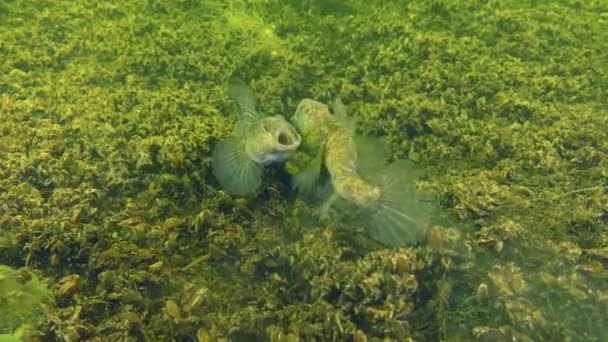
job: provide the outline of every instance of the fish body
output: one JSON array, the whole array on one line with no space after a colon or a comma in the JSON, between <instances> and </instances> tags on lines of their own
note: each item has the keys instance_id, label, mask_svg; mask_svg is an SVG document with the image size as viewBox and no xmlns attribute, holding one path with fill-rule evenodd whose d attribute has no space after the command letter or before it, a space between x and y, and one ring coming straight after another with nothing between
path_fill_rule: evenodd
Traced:
<instances>
[{"instance_id":1,"label":"fish body","mask_svg":"<svg viewBox=\"0 0 608 342\"><path fill-rule=\"evenodd\" d=\"M412 162L405 160L398 160L386 166L384 147L380 141L355 135L355 120L347 117L345 108L341 102L336 101L333 115L328 105L309 99L304 99L299 104L291 121L303 137L303 148L297 153L307 153L306 157L298 156L289 163L301 163L292 167L294 186L299 192L311 192L322 176L321 167L327 171L334 192L321 208L322 215L326 212L335 200L340 198L365 210L368 221L368 232L372 238L389 246L400 246L417 242L422 238L434 207L429 201L428 195L416 190L415 182L420 174Z\"/></svg>"},{"instance_id":2,"label":"fish body","mask_svg":"<svg viewBox=\"0 0 608 342\"><path fill-rule=\"evenodd\" d=\"M292 120L298 129L308 135L312 135L323 141L323 152L322 161L331 178L331 182L337 195L344 199L361 207L372 208L376 206L381 196L380 189L362 179L357 170L358 156L354 133L345 117L332 115L327 105L310 99L304 99L300 103Z\"/></svg>"},{"instance_id":3,"label":"fish body","mask_svg":"<svg viewBox=\"0 0 608 342\"><path fill-rule=\"evenodd\" d=\"M255 94L252 88L241 82L232 82L229 86L229 92L239 109L239 118L235 124L232 134L227 138L221 141L214 147L212 167L214 175L224 190L234 196L252 196L257 194L262 184L263 170L268 164L285 162L295 153L301 142L301 136L294 127L281 115L268 116L257 111Z\"/></svg>"}]
</instances>

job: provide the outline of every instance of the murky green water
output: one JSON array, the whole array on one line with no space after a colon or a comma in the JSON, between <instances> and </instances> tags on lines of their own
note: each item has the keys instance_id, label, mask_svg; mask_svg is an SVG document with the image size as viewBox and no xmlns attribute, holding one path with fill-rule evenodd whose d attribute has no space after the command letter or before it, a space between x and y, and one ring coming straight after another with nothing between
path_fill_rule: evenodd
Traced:
<instances>
[{"instance_id":1,"label":"murky green water","mask_svg":"<svg viewBox=\"0 0 608 342\"><path fill-rule=\"evenodd\" d=\"M0 341L22 339L40 341L169 341L428 340L535 341L546 340L605 341L608 337L608 218L608 67L608 4L604 1L129 1L0 1L0 335ZM302 98L328 103L339 97L357 120L357 135L383 138L388 148L387 162L408 158L424 173L417 188L431 193L442 213L417 244L390 249L368 237L364 211L347 204L335 206L327 218L320 218L320 203L293 195L286 168L276 165L266 168L260 193L252 198L238 198L224 193L211 172L213 146L230 135L238 114L225 86L236 76L255 88L260 112L291 117Z\"/></svg>"}]
</instances>

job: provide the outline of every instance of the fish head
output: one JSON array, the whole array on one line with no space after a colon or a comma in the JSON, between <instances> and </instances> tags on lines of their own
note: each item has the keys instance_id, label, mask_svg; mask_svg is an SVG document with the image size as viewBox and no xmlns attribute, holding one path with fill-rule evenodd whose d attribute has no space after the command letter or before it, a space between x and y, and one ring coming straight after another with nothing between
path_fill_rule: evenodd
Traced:
<instances>
[{"instance_id":1,"label":"fish head","mask_svg":"<svg viewBox=\"0 0 608 342\"><path fill-rule=\"evenodd\" d=\"M318 128L319 124L326 121L326 119L330 114L329 108L326 104L310 99L304 99L299 103L294 116L290 119L296 128L302 135L306 136L317 128Z\"/></svg>"},{"instance_id":2,"label":"fish head","mask_svg":"<svg viewBox=\"0 0 608 342\"><path fill-rule=\"evenodd\" d=\"M247 154L256 163L264 165L277 162L283 162L293 155L300 145L301 141L301 136L293 125L286 121L284 117L280 115L276 115L262 118L250 125L245 146Z\"/></svg>"}]
</instances>

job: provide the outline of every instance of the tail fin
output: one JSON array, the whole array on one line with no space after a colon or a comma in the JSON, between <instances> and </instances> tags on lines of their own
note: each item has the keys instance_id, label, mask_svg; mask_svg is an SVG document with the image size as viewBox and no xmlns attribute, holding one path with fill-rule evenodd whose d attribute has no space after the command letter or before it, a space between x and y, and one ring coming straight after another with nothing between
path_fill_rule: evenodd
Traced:
<instances>
[{"instance_id":1,"label":"tail fin","mask_svg":"<svg viewBox=\"0 0 608 342\"><path fill-rule=\"evenodd\" d=\"M240 140L236 138L228 138L217 143L213 151L212 167L214 175L223 189L229 194L242 197L251 196L255 196L258 192L262 184L262 179L263 169L248 157L245 148Z\"/></svg>"},{"instance_id":2,"label":"tail fin","mask_svg":"<svg viewBox=\"0 0 608 342\"><path fill-rule=\"evenodd\" d=\"M413 162L406 160L398 160L385 167L372 182L379 186L382 192L382 199L379 205L370 213L368 231L371 238L391 247L410 245L420 241L424 238L431 219L437 212L437 207L431 194L425 193L416 189L416 181L421 172L416 167Z\"/></svg>"}]
</instances>

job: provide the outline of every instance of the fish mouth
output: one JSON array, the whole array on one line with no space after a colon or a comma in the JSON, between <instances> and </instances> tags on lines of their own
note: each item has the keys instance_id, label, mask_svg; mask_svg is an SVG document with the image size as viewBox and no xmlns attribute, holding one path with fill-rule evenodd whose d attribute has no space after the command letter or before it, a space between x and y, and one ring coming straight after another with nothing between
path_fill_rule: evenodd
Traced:
<instances>
[{"instance_id":1,"label":"fish mouth","mask_svg":"<svg viewBox=\"0 0 608 342\"><path fill-rule=\"evenodd\" d=\"M285 129L280 129L277 133L276 137L276 141L280 147L286 150L288 149L292 149L296 148L300 145L301 139L300 135L293 129L289 128L283 128Z\"/></svg>"}]
</instances>

